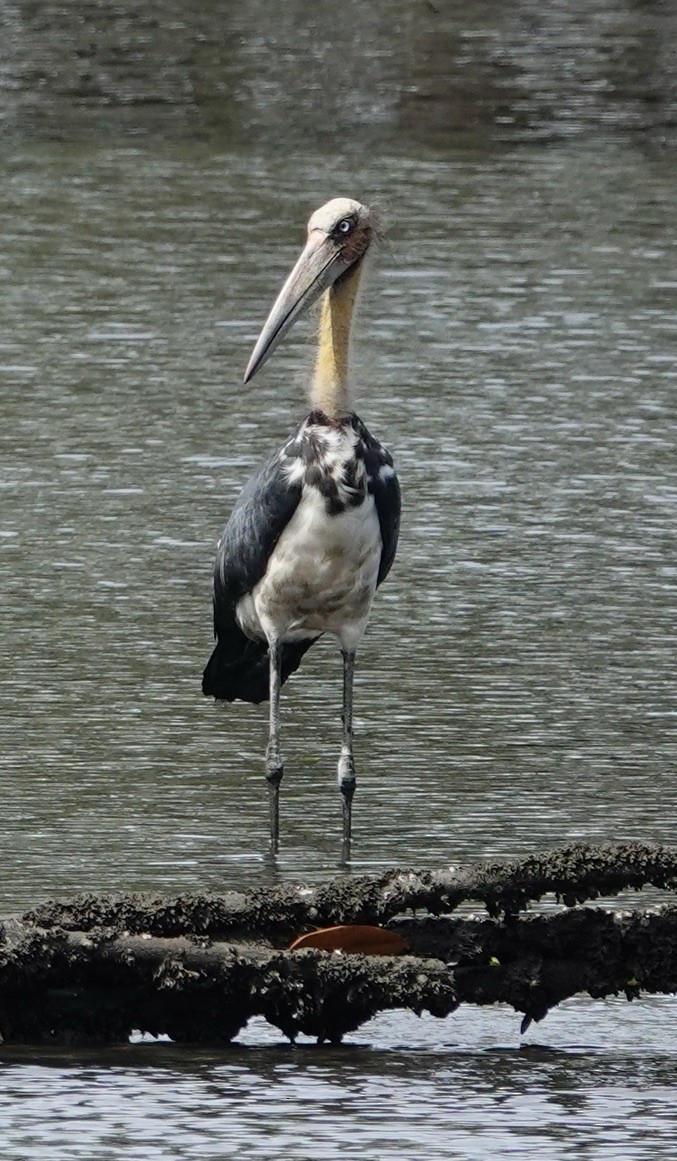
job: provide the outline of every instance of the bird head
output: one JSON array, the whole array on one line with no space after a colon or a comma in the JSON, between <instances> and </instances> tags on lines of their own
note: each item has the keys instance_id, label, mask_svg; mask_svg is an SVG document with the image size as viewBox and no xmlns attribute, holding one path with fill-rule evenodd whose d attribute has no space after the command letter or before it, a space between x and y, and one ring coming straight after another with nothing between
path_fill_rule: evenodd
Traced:
<instances>
[{"instance_id":1,"label":"bird head","mask_svg":"<svg viewBox=\"0 0 677 1161\"><path fill-rule=\"evenodd\" d=\"M253 351L244 376L244 383L248 382L282 340L298 317L312 306L318 298L362 259L370 246L375 230L374 216L368 207L353 199L335 198L316 210L309 220L306 245L289 275L264 324Z\"/></svg>"}]
</instances>

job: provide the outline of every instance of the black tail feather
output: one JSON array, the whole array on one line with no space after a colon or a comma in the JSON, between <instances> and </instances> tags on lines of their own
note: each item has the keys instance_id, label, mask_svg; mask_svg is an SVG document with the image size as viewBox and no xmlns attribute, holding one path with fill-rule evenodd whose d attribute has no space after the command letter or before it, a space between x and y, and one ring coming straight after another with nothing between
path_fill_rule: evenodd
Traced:
<instances>
[{"instance_id":1,"label":"black tail feather","mask_svg":"<svg viewBox=\"0 0 677 1161\"><path fill-rule=\"evenodd\" d=\"M234 641L230 634L226 640L219 638L205 669L201 688L205 695L231 702L237 699L256 704L269 699L269 651L266 643L249 639L238 629L241 640ZM317 638L312 638L297 642L285 643L282 647L282 684L298 668L304 655Z\"/></svg>"}]
</instances>

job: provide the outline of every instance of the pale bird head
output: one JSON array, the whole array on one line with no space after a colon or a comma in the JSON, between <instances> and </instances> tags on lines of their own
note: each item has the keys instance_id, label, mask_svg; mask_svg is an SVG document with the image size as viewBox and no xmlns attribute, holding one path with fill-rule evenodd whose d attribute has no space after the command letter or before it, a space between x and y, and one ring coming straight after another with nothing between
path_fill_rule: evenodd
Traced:
<instances>
[{"instance_id":1,"label":"pale bird head","mask_svg":"<svg viewBox=\"0 0 677 1161\"><path fill-rule=\"evenodd\" d=\"M368 207L352 198L334 198L314 212L308 222L307 243L286 281L265 322L254 349L244 376L245 383L249 381L281 341L298 317L308 309L317 299L365 256L376 231L375 215Z\"/></svg>"}]
</instances>

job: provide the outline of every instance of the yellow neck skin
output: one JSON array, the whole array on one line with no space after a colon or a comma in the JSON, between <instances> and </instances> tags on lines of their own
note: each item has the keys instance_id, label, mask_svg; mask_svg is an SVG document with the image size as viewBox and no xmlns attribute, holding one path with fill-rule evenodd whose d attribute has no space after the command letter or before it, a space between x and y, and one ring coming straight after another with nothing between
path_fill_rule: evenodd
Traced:
<instances>
[{"instance_id":1,"label":"yellow neck skin","mask_svg":"<svg viewBox=\"0 0 677 1161\"><path fill-rule=\"evenodd\" d=\"M362 262L358 261L338 283L331 286L322 298L319 331L318 351L314 378L311 390L311 404L314 409L319 409L331 419L340 419L352 411L348 379L348 368L351 324L361 273Z\"/></svg>"}]
</instances>

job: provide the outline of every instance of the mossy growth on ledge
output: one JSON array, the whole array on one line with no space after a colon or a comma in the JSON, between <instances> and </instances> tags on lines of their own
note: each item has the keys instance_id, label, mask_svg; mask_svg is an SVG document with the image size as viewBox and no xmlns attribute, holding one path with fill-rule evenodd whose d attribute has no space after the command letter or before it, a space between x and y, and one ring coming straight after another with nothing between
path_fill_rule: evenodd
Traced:
<instances>
[{"instance_id":1,"label":"mossy growth on ledge","mask_svg":"<svg viewBox=\"0 0 677 1161\"><path fill-rule=\"evenodd\" d=\"M509 862L490 862L440 870L393 870L376 877L345 876L316 888L300 885L215 894L189 894L173 897L86 895L65 902L53 901L0 923L0 1034L5 1042L29 1044L121 1043L137 1030L187 1043L224 1043L232 1040L253 1016L262 1016L291 1040L301 1033L334 1043L382 1010L403 1008L445 1017L464 1004L507 1003L523 1015L522 1030L567 997L583 992L595 997L677 992L677 905L621 911L579 904L650 885L672 893L677 886L677 849L636 844L568 846ZM375 924L403 938L403 953L379 955L315 949L289 950L289 943L314 928ZM467 901L480 905L478 914L453 916L456 908ZM530 912L530 904L552 894L556 898L546 911Z\"/></svg>"}]
</instances>

